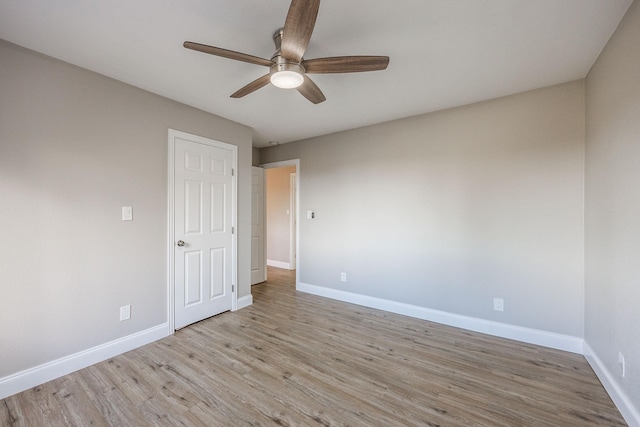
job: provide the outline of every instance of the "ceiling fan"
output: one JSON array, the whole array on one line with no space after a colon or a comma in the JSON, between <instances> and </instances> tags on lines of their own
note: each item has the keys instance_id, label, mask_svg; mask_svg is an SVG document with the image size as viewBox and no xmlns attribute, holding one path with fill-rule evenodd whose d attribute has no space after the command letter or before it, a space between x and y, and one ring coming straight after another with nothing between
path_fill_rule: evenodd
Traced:
<instances>
[{"instance_id":1,"label":"ceiling fan","mask_svg":"<svg viewBox=\"0 0 640 427\"><path fill-rule=\"evenodd\" d=\"M390 58L386 56L346 56L319 58L307 60L303 58L313 31L319 8L320 0L292 0L283 28L276 32L273 37L277 50L270 60L230 50L187 41L182 45L186 48L218 56L263 66L269 67L269 73L248 84L231 95L232 98L241 98L263 87L269 83L281 88L294 88L312 103L317 104L326 100L325 96L315 83L306 74L363 72L368 71L383 70L387 68Z\"/></svg>"}]
</instances>

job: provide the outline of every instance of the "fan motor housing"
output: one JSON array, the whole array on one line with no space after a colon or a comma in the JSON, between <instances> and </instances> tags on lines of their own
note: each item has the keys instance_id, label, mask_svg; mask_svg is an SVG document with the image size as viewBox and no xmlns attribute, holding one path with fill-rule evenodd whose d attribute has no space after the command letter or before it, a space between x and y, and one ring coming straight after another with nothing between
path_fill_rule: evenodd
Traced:
<instances>
[{"instance_id":1,"label":"fan motor housing","mask_svg":"<svg viewBox=\"0 0 640 427\"><path fill-rule=\"evenodd\" d=\"M273 58L274 64L270 68L270 74L272 74L283 71L290 71L302 74L306 73L304 67L300 64L293 62L287 60L279 55L278 55Z\"/></svg>"}]
</instances>

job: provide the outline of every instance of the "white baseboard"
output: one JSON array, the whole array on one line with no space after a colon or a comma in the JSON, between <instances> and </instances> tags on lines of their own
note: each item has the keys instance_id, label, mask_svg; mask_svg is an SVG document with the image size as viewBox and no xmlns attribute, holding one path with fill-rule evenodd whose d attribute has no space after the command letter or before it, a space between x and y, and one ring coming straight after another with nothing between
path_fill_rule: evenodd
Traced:
<instances>
[{"instance_id":1,"label":"white baseboard","mask_svg":"<svg viewBox=\"0 0 640 427\"><path fill-rule=\"evenodd\" d=\"M291 270L291 268L290 263L280 262L282 261L271 260L267 259L267 265L270 266L284 269Z\"/></svg>"},{"instance_id":2,"label":"white baseboard","mask_svg":"<svg viewBox=\"0 0 640 427\"><path fill-rule=\"evenodd\" d=\"M636 408L631 400L621 388L615 378L602 362L586 341L584 344L584 355L618 409L630 427L640 427L640 409Z\"/></svg>"},{"instance_id":3,"label":"white baseboard","mask_svg":"<svg viewBox=\"0 0 640 427\"><path fill-rule=\"evenodd\" d=\"M517 326L481 319L446 312L354 293L302 283L298 283L297 290L350 303L383 310L412 317L456 327L500 337L576 353L583 354L583 338Z\"/></svg>"},{"instance_id":4,"label":"white baseboard","mask_svg":"<svg viewBox=\"0 0 640 427\"><path fill-rule=\"evenodd\" d=\"M249 306L253 304L253 298L251 294L248 295L240 298L238 298L236 311Z\"/></svg>"},{"instance_id":5,"label":"white baseboard","mask_svg":"<svg viewBox=\"0 0 640 427\"><path fill-rule=\"evenodd\" d=\"M168 336L169 325L165 323L95 347L67 356L52 361L5 377L0 378L0 400L7 397L81 369Z\"/></svg>"}]
</instances>

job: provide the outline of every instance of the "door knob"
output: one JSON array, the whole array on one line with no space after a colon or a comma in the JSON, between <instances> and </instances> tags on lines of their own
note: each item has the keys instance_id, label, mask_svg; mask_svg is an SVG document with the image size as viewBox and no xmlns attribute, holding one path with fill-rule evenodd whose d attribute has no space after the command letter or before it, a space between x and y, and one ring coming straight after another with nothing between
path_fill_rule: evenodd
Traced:
<instances>
[{"instance_id":1,"label":"door knob","mask_svg":"<svg viewBox=\"0 0 640 427\"><path fill-rule=\"evenodd\" d=\"M181 247L185 246L185 242L183 240L179 240L177 243L177 246Z\"/></svg>"}]
</instances>

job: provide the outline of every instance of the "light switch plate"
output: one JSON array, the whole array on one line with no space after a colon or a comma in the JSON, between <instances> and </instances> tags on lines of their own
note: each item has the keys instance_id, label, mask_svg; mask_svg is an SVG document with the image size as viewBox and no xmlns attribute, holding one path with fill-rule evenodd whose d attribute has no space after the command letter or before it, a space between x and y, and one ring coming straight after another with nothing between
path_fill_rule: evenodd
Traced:
<instances>
[{"instance_id":1,"label":"light switch plate","mask_svg":"<svg viewBox=\"0 0 640 427\"><path fill-rule=\"evenodd\" d=\"M122 220L125 221L130 221L133 219L132 216L132 207L128 206L123 206L122 209Z\"/></svg>"}]
</instances>

